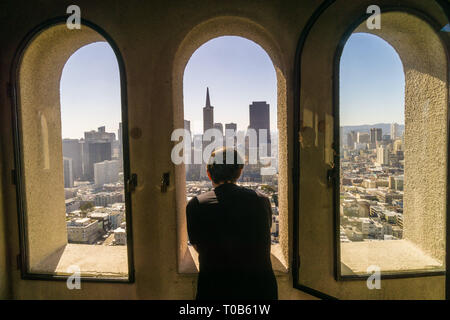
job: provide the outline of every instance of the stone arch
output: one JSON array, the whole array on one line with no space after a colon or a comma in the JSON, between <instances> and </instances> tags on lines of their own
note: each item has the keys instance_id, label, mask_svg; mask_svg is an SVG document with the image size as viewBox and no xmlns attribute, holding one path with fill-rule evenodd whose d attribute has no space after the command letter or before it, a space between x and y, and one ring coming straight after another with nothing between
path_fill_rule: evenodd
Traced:
<instances>
[{"instance_id":1,"label":"stone arch","mask_svg":"<svg viewBox=\"0 0 450 320\"><path fill-rule=\"evenodd\" d=\"M221 36L238 36L254 42L260 46L269 56L275 69L277 80L277 124L279 132L279 207L280 249L276 256L272 255L273 268L286 273L288 266L289 247L288 208L288 174L287 151L287 103L286 80L286 70L279 45L272 35L262 26L247 18L227 16L213 18L200 23L190 30L179 45L174 58L172 77L174 128L183 128L183 116L184 112L183 95L183 76L185 68L192 54L202 45L208 41ZM184 165L175 166L175 176L177 207L178 242L178 266L179 272L185 272L189 273L196 272L186 244L187 240L185 212L186 201L185 196Z\"/></svg>"}]
</instances>

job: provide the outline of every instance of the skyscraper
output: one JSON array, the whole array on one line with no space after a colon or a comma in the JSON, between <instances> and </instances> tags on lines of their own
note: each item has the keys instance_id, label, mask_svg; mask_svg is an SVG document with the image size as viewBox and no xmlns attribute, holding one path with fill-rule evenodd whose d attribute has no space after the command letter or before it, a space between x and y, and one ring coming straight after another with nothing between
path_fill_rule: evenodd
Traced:
<instances>
[{"instance_id":1,"label":"skyscraper","mask_svg":"<svg viewBox=\"0 0 450 320\"><path fill-rule=\"evenodd\" d=\"M114 183L118 181L119 173L119 160L105 160L107 161L98 162L94 164L94 181L97 186L101 186L110 183Z\"/></svg>"},{"instance_id":2,"label":"skyscraper","mask_svg":"<svg viewBox=\"0 0 450 320\"><path fill-rule=\"evenodd\" d=\"M73 187L73 164L72 166L73 163L71 158L63 157L63 161L64 179L64 186L65 188L69 188Z\"/></svg>"},{"instance_id":3,"label":"skyscraper","mask_svg":"<svg viewBox=\"0 0 450 320\"><path fill-rule=\"evenodd\" d=\"M73 179L77 180L78 179L82 179L83 175L82 152L82 145L78 139L63 139L62 144L63 153L63 157L72 159L72 165Z\"/></svg>"},{"instance_id":4,"label":"skyscraper","mask_svg":"<svg viewBox=\"0 0 450 320\"><path fill-rule=\"evenodd\" d=\"M228 123L226 124L225 125L225 139L227 139L228 137L232 138L234 135L233 143L233 147L235 147L237 143L237 124L235 123ZM225 144L226 144L226 140L225 140Z\"/></svg>"},{"instance_id":5,"label":"skyscraper","mask_svg":"<svg viewBox=\"0 0 450 320\"><path fill-rule=\"evenodd\" d=\"M113 152L112 147L115 140L115 134L106 132L105 127L103 126L98 128L98 131L94 131L94 130L84 133L85 136L83 148L83 154L84 174L86 179L90 180L94 180L94 164L106 160L111 160Z\"/></svg>"},{"instance_id":6,"label":"skyscraper","mask_svg":"<svg viewBox=\"0 0 450 320\"><path fill-rule=\"evenodd\" d=\"M209 92L209 88L207 88L206 99L206 103L204 108L203 109L203 130L204 132L209 129L213 128L214 124L214 108L215 107L211 106Z\"/></svg>"},{"instance_id":7,"label":"skyscraper","mask_svg":"<svg viewBox=\"0 0 450 320\"><path fill-rule=\"evenodd\" d=\"M223 124L221 123L214 123L214 128L220 131L222 134L223 136Z\"/></svg>"},{"instance_id":8,"label":"skyscraper","mask_svg":"<svg viewBox=\"0 0 450 320\"><path fill-rule=\"evenodd\" d=\"M259 148L261 142L259 139L259 134L260 130L267 130L267 155L270 156L271 152L271 146L270 123L270 112L269 105L264 100L259 102L253 102L250 106L249 104L249 109L250 123L248 128L256 130L257 138L257 147Z\"/></svg>"},{"instance_id":9,"label":"skyscraper","mask_svg":"<svg viewBox=\"0 0 450 320\"><path fill-rule=\"evenodd\" d=\"M190 132L191 132L191 130L190 121L188 120L184 120L184 129L185 129Z\"/></svg>"},{"instance_id":10,"label":"skyscraper","mask_svg":"<svg viewBox=\"0 0 450 320\"><path fill-rule=\"evenodd\" d=\"M370 131L370 142L372 143L376 143L376 141L382 141L382 129L380 128L371 128Z\"/></svg>"},{"instance_id":11,"label":"skyscraper","mask_svg":"<svg viewBox=\"0 0 450 320\"><path fill-rule=\"evenodd\" d=\"M390 135L392 140L394 140L399 137L400 137L399 126L397 123L393 123L391 124L391 128Z\"/></svg>"},{"instance_id":12,"label":"skyscraper","mask_svg":"<svg viewBox=\"0 0 450 320\"><path fill-rule=\"evenodd\" d=\"M377 148L377 163L380 165L388 165L389 163L389 152L387 148L383 145L382 145Z\"/></svg>"}]
</instances>

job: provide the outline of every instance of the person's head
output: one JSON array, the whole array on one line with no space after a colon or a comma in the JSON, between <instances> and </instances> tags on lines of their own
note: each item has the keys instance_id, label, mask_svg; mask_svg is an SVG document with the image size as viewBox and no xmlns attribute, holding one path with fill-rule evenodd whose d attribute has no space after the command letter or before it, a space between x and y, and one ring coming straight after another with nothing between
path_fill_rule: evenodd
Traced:
<instances>
[{"instance_id":1,"label":"person's head","mask_svg":"<svg viewBox=\"0 0 450 320\"><path fill-rule=\"evenodd\" d=\"M218 185L224 183L235 183L239 178L242 172L243 166L244 168L243 160L235 148L230 148L222 147L212 152L211 156L207 165L207 170L208 176L213 183L213 184Z\"/></svg>"}]
</instances>

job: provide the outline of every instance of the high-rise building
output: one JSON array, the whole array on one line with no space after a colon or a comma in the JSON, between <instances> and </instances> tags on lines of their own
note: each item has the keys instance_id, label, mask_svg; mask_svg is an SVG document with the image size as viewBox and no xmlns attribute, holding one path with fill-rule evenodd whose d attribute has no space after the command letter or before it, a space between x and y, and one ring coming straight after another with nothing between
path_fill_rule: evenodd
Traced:
<instances>
[{"instance_id":1,"label":"high-rise building","mask_svg":"<svg viewBox=\"0 0 450 320\"><path fill-rule=\"evenodd\" d=\"M347 146L351 149L355 148L354 147L354 143L357 142L358 137L357 136L357 132L353 131L351 131L351 132L347 134Z\"/></svg>"},{"instance_id":2,"label":"high-rise building","mask_svg":"<svg viewBox=\"0 0 450 320\"><path fill-rule=\"evenodd\" d=\"M399 126L397 123L393 123L391 124L390 135L392 140L394 140L400 137Z\"/></svg>"},{"instance_id":3,"label":"high-rise building","mask_svg":"<svg viewBox=\"0 0 450 320\"><path fill-rule=\"evenodd\" d=\"M226 143L226 139L229 138L234 137L233 140L233 147L236 147L237 141L237 124L235 123L228 123L226 124L225 125L225 145Z\"/></svg>"},{"instance_id":4,"label":"high-rise building","mask_svg":"<svg viewBox=\"0 0 450 320\"><path fill-rule=\"evenodd\" d=\"M184 120L184 129L185 129L190 132L191 132L191 124L189 120Z\"/></svg>"},{"instance_id":5,"label":"high-rise building","mask_svg":"<svg viewBox=\"0 0 450 320\"><path fill-rule=\"evenodd\" d=\"M388 165L389 163L389 150L384 145L380 145L377 149L377 163L380 165Z\"/></svg>"},{"instance_id":6,"label":"high-rise building","mask_svg":"<svg viewBox=\"0 0 450 320\"><path fill-rule=\"evenodd\" d=\"M382 141L382 129L380 128L371 128L370 131L370 142L372 143L376 143L378 141Z\"/></svg>"},{"instance_id":7,"label":"high-rise building","mask_svg":"<svg viewBox=\"0 0 450 320\"><path fill-rule=\"evenodd\" d=\"M203 132L204 132L209 129L213 128L214 124L214 108L215 107L211 106L209 92L209 88L207 88L206 99L205 107L203 109Z\"/></svg>"},{"instance_id":8,"label":"high-rise building","mask_svg":"<svg viewBox=\"0 0 450 320\"><path fill-rule=\"evenodd\" d=\"M106 160L106 161L99 162L94 164L94 180L96 185L101 186L105 184L118 182L119 176L119 160L109 160L111 161Z\"/></svg>"},{"instance_id":9,"label":"high-rise building","mask_svg":"<svg viewBox=\"0 0 450 320\"><path fill-rule=\"evenodd\" d=\"M370 139L370 137L368 133L362 132L357 132L357 142L360 143L369 143Z\"/></svg>"},{"instance_id":10,"label":"high-rise building","mask_svg":"<svg viewBox=\"0 0 450 320\"><path fill-rule=\"evenodd\" d=\"M257 138L257 146L259 149L260 143L267 143L267 155L270 156L271 152L271 143L270 120L270 106L264 100L259 102L253 102L249 107L249 115L250 123L248 128L256 130ZM267 141L265 142L259 141L260 137L259 136L260 130L266 130L267 134Z\"/></svg>"},{"instance_id":11,"label":"high-rise building","mask_svg":"<svg viewBox=\"0 0 450 320\"><path fill-rule=\"evenodd\" d=\"M223 124L221 123L214 123L214 126L213 127L221 132L223 136L224 131L223 133Z\"/></svg>"},{"instance_id":12,"label":"high-rise building","mask_svg":"<svg viewBox=\"0 0 450 320\"><path fill-rule=\"evenodd\" d=\"M63 157L63 161L64 181L64 188L69 188L73 187L73 162L71 158Z\"/></svg>"},{"instance_id":13,"label":"high-rise building","mask_svg":"<svg viewBox=\"0 0 450 320\"><path fill-rule=\"evenodd\" d=\"M113 152L112 148L115 140L115 134L106 132L105 127L103 126L98 128L98 132L94 130L84 133L85 136L83 148L83 155L84 175L85 179L92 180L94 179L94 164L100 162L107 160L111 160Z\"/></svg>"},{"instance_id":14,"label":"high-rise building","mask_svg":"<svg viewBox=\"0 0 450 320\"><path fill-rule=\"evenodd\" d=\"M62 143L63 157L72 159L72 164L73 180L82 179L83 175L83 163L82 158L83 152L82 148L83 144L77 139L63 139Z\"/></svg>"}]
</instances>

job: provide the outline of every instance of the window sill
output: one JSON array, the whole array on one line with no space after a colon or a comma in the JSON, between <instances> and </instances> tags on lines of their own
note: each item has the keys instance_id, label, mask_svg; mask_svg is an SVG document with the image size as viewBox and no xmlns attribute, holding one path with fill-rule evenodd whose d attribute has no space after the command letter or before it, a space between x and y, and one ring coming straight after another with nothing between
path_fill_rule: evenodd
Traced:
<instances>
[{"instance_id":1,"label":"window sill","mask_svg":"<svg viewBox=\"0 0 450 320\"><path fill-rule=\"evenodd\" d=\"M431 273L445 271L445 267L437 260L428 255L410 241L404 239L400 240L392 240L364 242L341 243L341 269L342 277L368 276L367 267L374 266L380 267L381 275L397 275Z\"/></svg>"},{"instance_id":2,"label":"window sill","mask_svg":"<svg viewBox=\"0 0 450 320\"><path fill-rule=\"evenodd\" d=\"M107 279L128 280L128 267L127 246L107 246L95 245L73 244L66 244L63 248L59 249L35 266L32 266L30 272L33 274L45 274L55 276L70 276L75 271L69 270L69 267L76 266L80 268L81 273L81 277L100 279Z\"/></svg>"}]
</instances>

